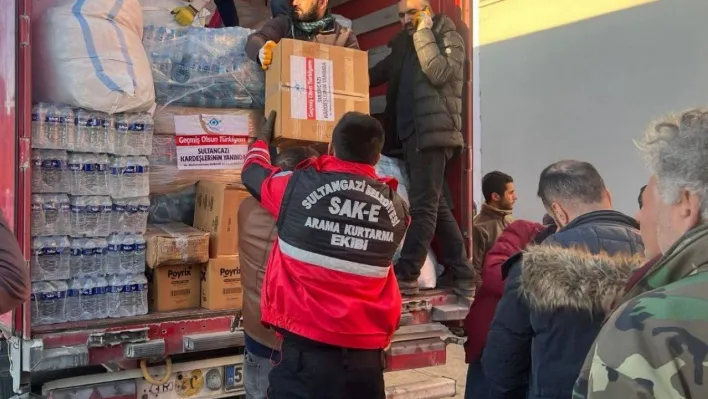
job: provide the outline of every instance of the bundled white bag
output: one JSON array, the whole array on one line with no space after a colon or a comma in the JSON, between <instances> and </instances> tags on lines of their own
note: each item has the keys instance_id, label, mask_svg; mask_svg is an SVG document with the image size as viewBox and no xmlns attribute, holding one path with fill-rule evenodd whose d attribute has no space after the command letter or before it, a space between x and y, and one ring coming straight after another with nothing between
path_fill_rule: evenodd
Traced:
<instances>
[{"instance_id":1,"label":"bundled white bag","mask_svg":"<svg viewBox=\"0 0 708 399\"><path fill-rule=\"evenodd\" d=\"M395 178L399 184L397 192L406 202L409 202L408 192L407 187L409 183L408 177L406 171L404 162L397 159L387 157L382 155L381 159L375 167L377 173L381 176L386 176ZM418 279L419 288L426 289L430 289L435 288L437 282L438 270L443 268L438 266L438 263L433 251L429 249L426 259L421 269L421 273ZM404 239L393 257L394 263L400 256L405 236Z\"/></svg>"},{"instance_id":2,"label":"bundled white bag","mask_svg":"<svg viewBox=\"0 0 708 399\"><path fill-rule=\"evenodd\" d=\"M141 41L143 30L142 10L138 0L53 0L33 24L33 72L34 102L52 102L109 113L137 112L148 111L154 106L155 98L151 67Z\"/></svg>"}]
</instances>

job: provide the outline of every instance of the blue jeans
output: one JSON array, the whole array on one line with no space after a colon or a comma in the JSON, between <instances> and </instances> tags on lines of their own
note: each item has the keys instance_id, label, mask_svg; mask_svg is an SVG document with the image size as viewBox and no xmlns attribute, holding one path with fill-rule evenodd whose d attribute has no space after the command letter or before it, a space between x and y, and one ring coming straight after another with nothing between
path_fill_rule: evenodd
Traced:
<instances>
[{"instance_id":1,"label":"blue jeans","mask_svg":"<svg viewBox=\"0 0 708 399\"><path fill-rule=\"evenodd\" d=\"M467 376L465 393L464 398L467 399L488 399L490 395L486 379L485 378L480 358L469 364Z\"/></svg>"},{"instance_id":2,"label":"blue jeans","mask_svg":"<svg viewBox=\"0 0 708 399\"><path fill-rule=\"evenodd\" d=\"M289 15L291 10L292 2L291 0L270 0L270 5L272 16L273 17L280 15Z\"/></svg>"},{"instance_id":3,"label":"blue jeans","mask_svg":"<svg viewBox=\"0 0 708 399\"><path fill-rule=\"evenodd\" d=\"M244 382L246 393L246 399L267 399L267 392L269 385L268 377L271 370L272 369L271 360L268 358L259 357L251 353L246 352L244 355Z\"/></svg>"}]
</instances>

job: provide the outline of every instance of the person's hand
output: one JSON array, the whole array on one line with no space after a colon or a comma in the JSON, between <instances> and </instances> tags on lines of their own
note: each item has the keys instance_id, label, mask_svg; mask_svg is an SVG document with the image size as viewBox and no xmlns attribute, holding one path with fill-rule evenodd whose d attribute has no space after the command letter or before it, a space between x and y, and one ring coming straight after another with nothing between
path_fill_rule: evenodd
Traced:
<instances>
[{"instance_id":1,"label":"person's hand","mask_svg":"<svg viewBox=\"0 0 708 399\"><path fill-rule=\"evenodd\" d=\"M175 21L182 26L191 26L194 20L198 10L191 5L183 6L176 8L171 12L174 16Z\"/></svg>"},{"instance_id":2,"label":"person's hand","mask_svg":"<svg viewBox=\"0 0 708 399\"><path fill-rule=\"evenodd\" d=\"M276 45L275 41L267 41L264 45L259 51L259 55L258 56L263 70L267 70L272 63L273 55L273 50Z\"/></svg>"},{"instance_id":3,"label":"person's hand","mask_svg":"<svg viewBox=\"0 0 708 399\"><path fill-rule=\"evenodd\" d=\"M420 11L414 16L413 22L417 32L424 29L429 29L433 27L432 15L429 9L425 9Z\"/></svg>"},{"instance_id":4,"label":"person's hand","mask_svg":"<svg viewBox=\"0 0 708 399\"><path fill-rule=\"evenodd\" d=\"M262 140L268 144L272 141L273 133L275 125L275 122L277 114L275 110L273 110L266 119L258 135L258 139Z\"/></svg>"}]
</instances>

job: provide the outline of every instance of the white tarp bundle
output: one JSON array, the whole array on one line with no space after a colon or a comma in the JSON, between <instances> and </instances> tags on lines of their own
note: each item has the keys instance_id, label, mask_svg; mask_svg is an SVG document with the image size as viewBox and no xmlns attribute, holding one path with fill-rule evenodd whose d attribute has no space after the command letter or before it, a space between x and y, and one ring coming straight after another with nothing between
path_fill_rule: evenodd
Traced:
<instances>
[{"instance_id":1,"label":"white tarp bundle","mask_svg":"<svg viewBox=\"0 0 708 399\"><path fill-rule=\"evenodd\" d=\"M409 181L403 161L396 159L383 156L375 168L378 174L382 176L386 176L395 178L399 184L397 192L404 200L408 202L408 193ZM421 269L421 273L418 279L419 288L428 289L435 288L437 281L437 269L439 269L437 261L433 251L429 249L427 257ZM394 256L394 262L399 258L403 244L403 242Z\"/></svg>"},{"instance_id":2,"label":"white tarp bundle","mask_svg":"<svg viewBox=\"0 0 708 399\"><path fill-rule=\"evenodd\" d=\"M139 0L34 0L38 7L33 27L33 101L57 103L109 113L137 112L148 111L154 106L155 98L151 67L142 44L143 23L142 10Z\"/></svg>"}]
</instances>

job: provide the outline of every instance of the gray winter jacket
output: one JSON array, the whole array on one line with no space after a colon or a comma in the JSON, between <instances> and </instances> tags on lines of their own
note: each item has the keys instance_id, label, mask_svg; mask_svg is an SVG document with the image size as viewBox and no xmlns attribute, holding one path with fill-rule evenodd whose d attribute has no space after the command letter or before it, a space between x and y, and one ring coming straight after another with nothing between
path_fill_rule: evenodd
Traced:
<instances>
[{"instance_id":1,"label":"gray winter jacket","mask_svg":"<svg viewBox=\"0 0 708 399\"><path fill-rule=\"evenodd\" d=\"M387 136L383 154L396 155L396 150L401 147L396 130L396 108L397 92L401 82L399 78L402 64L409 46L414 46L420 65L415 74L414 82L406 82L414 85L414 104L415 134L413 138L418 149L451 147L455 148L463 146L462 125L462 98L464 75L465 50L463 37L456 31L455 23L448 16L438 14L434 16L432 29L425 29L415 32L412 38L405 30L401 32L390 41L389 47L393 50L387 57L369 70L370 83L372 87L388 83L385 127Z\"/></svg>"}]
</instances>

